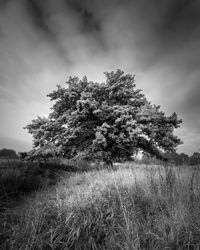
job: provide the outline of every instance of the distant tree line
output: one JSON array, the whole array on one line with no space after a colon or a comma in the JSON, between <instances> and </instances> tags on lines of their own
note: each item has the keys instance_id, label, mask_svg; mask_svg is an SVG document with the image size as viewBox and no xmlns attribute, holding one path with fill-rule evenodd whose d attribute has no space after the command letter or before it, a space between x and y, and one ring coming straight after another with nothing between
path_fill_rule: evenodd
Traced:
<instances>
[{"instance_id":1,"label":"distant tree line","mask_svg":"<svg viewBox=\"0 0 200 250\"><path fill-rule=\"evenodd\" d=\"M190 156L184 153L180 153L172 152L174 153L169 153L165 154L165 159L169 159L167 160L177 165L189 165L191 166L200 165L200 154L199 152L195 152ZM19 152L17 155L16 150L3 148L3 149L0 150L0 158L7 159L15 159L19 158L21 159L30 160L33 155L32 151L28 152ZM42 158L46 158L46 151L45 153L41 151L40 154L41 154L40 157ZM142 159L143 161L147 160L150 156L148 156L145 154ZM50 158L54 157L52 156L54 155L49 155Z\"/></svg>"},{"instance_id":2,"label":"distant tree line","mask_svg":"<svg viewBox=\"0 0 200 250\"><path fill-rule=\"evenodd\" d=\"M18 157L15 150L11 149L8 149L4 148L0 150L0 158L5 158L14 159L18 158Z\"/></svg>"},{"instance_id":3,"label":"distant tree line","mask_svg":"<svg viewBox=\"0 0 200 250\"><path fill-rule=\"evenodd\" d=\"M200 165L200 154L199 152L195 152L190 156L184 153L180 153L180 154L176 152L172 152L174 153L166 153L164 159L166 160L159 160L154 157L152 157L148 154L143 154L142 159L141 158L142 163L149 164L160 164L164 163L164 161L168 163L171 163L178 166L185 165L193 166Z\"/></svg>"},{"instance_id":4,"label":"distant tree line","mask_svg":"<svg viewBox=\"0 0 200 250\"><path fill-rule=\"evenodd\" d=\"M181 153L179 154L175 152L173 153L172 153L167 154L167 157L176 165L189 165L193 166L196 165L200 165L200 154L199 152L195 152L190 156L184 153Z\"/></svg>"},{"instance_id":5,"label":"distant tree line","mask_svg":"<svg viewBox=\"0 0 200 250\"><path fill-rule=\"evenodd\" d=\"M176 165L189 165L191 166L200 165L200 154L199 152L195 152L190 156L184 153L180 153L173 152L175 153L168 153L165 155L165 159L167 159ZM11 159L15 159L19 158L21 159L30 160L33 155L32 151L28 152L19 152L17 155L16 150L3 148L3 149L0 150L0 158L6 159L5 158ZM151 157L145 154L142 159L144 161L146 160ZM41 152L41 158L46 158L46 151L43 155L43 152ZM54 155L49 155L50 158L54 157L52 156Z\"/></svg>"}]
</instances>

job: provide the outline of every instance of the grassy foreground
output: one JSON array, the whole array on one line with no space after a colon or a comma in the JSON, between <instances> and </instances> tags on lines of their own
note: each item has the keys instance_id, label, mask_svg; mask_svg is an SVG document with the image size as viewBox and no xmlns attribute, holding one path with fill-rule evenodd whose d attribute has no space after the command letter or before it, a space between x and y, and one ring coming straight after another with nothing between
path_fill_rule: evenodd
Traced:
<instances>
[{"instance_id":1,"label":"grassy foreground","mask_svg":"<svg viewBox=\"0 0 200 250\"><path fill-rule=\"evenodd\" d=\"M105 169L79 173L71 173L69 177L64 177L55 185L47 186L27 197L18 207L3 210L0 215L0 249L90 249L200 249L200 171L196 169L190 169L185 167L177 168L166 168L159 166L136 165L132 163L123 165L114 170Z\"/></svg>"}]
</instances>

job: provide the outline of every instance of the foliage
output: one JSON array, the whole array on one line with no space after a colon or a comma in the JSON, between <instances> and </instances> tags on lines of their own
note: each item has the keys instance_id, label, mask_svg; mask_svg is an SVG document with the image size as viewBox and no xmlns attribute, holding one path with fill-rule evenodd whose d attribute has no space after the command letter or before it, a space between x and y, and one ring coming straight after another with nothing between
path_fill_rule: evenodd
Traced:
<instances>
[{"instance_id":1,"label":"foliage","mask_svg":"<svg viewBox=\"0 0 200 250\"><path fill-rule=\"evenodd\" d=\"M0 150L0 157L3 158L15 158L13 159L18 158L16 152L12 149L4 149L6 148Z\"/></svg>"},{"instance_id":2,"label":"foliage","mask_svg":"<svg viewBox=\"0 0 200 250\"><path fill-rule=\"evenodd\" d=\"M174 151L181 142L173 133L174 128L178 128L181 121L174 112L171 116L167 116L160 110L160 106L152 105L146 98L140 89L136 89L134 75L126 74L119 69L115 72L105 73L106 78L106 82L101 84L90 81L85 77L81 80L77 77L69 77L66 88L58 85L56 90L49 94L50 100L54 102L51 113L48 118L43 118L39 117L26 127L33 137L34 151L35 156L42 154L57 156L61 155L68 158L77 158L93 159L97 158L109 163L113 160L129 159L139 149L152 155L162 158L162 151Z\"/></svg>"},{"instance_id":3,"label":"foliage","mask_svg":"<svg viewBox=\"0 0 200 250\"><path fill-rule=\"evenodd\" d=\"M190 162L189 160L190 165L194 166L195 165L200 165L200 153L198 152L194 152L192 156L190 158Z\"/></svg>"},{"instance_id":4,"label":"foliage","mask_svg":"<svg viewBox=\"0 0 200 250\"><path fill-rule=\"evenodd\" d=\"M19 158L23 160L27 157L28 153L26 152L19 152L18 154Z\"/></svg>"},{"instance_id":5,"label":"foliage","mask_svg":"<svg viewBox=\"0 0 200 250\"><path fill-rule=\"evenodd\" d=\"M181 153L179 154L175 152L171 153L166 154L166 158L170 159L175 165L189 165L191 166L200 165L200 154L199 152L195 152L190 156L184 153Z\"/></svg>"},{"instance_id":6,"label":"foliage","mask_svg":"<svg viewBox=\"0 0 200 250\"><path fill-rule=\"evenodd\" d=\"M168 159L169 158L175 165L188 165L190 161L190 158L187 154L183 153L179 154L175 152L171 153L169 153L166 155Z\"/></svg>"}]
</instances>

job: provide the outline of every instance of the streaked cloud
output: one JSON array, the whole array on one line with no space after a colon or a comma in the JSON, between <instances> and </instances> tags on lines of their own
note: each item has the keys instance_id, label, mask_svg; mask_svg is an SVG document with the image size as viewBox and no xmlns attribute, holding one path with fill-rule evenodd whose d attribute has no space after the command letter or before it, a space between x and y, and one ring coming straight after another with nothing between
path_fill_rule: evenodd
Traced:
<instances>
[{"instance_id":1,"label":"streaked cloud","mask_svg":"<svg viewBox=\"0 0 200 250\"><path fill-rule=\"evenodd\" d=\"M0 129L0 135L8 135L17 140L24 140L30 143L30 137L22 127L28 123L38 115L48 115L50 104L46 95L54 89L57 84L64 84L70 74L80 76L87 75L89 79L100 82L104 80L103 72L122 68L125 72L136 74L136 85L144 91L152 103L159 104L166 113L177 112L184 122L181 129L177 132L186 144L180 146L180 150L189 153L199 149L200 131L200 102L198 94L200 90L199 78L200 58L200 2L196 0L155 0L151 1L145 0L113 0L109 1L101 0L61 0L57 1L51 0L0 0L0 114L1 118Z\"/></svg>"}]
</instances>

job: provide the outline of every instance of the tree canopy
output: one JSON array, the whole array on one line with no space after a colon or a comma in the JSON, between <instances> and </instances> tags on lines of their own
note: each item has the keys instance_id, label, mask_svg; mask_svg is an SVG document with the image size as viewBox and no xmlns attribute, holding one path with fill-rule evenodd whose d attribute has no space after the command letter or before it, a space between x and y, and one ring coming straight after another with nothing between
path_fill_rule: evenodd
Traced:
<instances>
[{"instance_id":1,"label":"tree canopy","mask_svg":"<svg viewBox=\"0 0 200 250\"><path fill-rule=\"evenodd\" d=\"M160 111L160 106L153 105L147 99L140 89L136 88L134 75L126 74L120 70L105 73L106 78L106 82L98 83L87 80L87 76L80 79L77 77L70 77L66 83L65 88L57 84L57 89L48 95L53 104L52 111L47 119L39 117L26 127L33 137L33 154L38 155L44 154L55 156L63 156L69 158L79 157L89 159L100 159L107 162L118 160L128 159L139 149L161 159L165 152L174 152L181 141L178 137L173 134L174 128L178 128L182 121L178 119L176 113L166 117L164 112Z\"/></svg>"}]
</instances>

